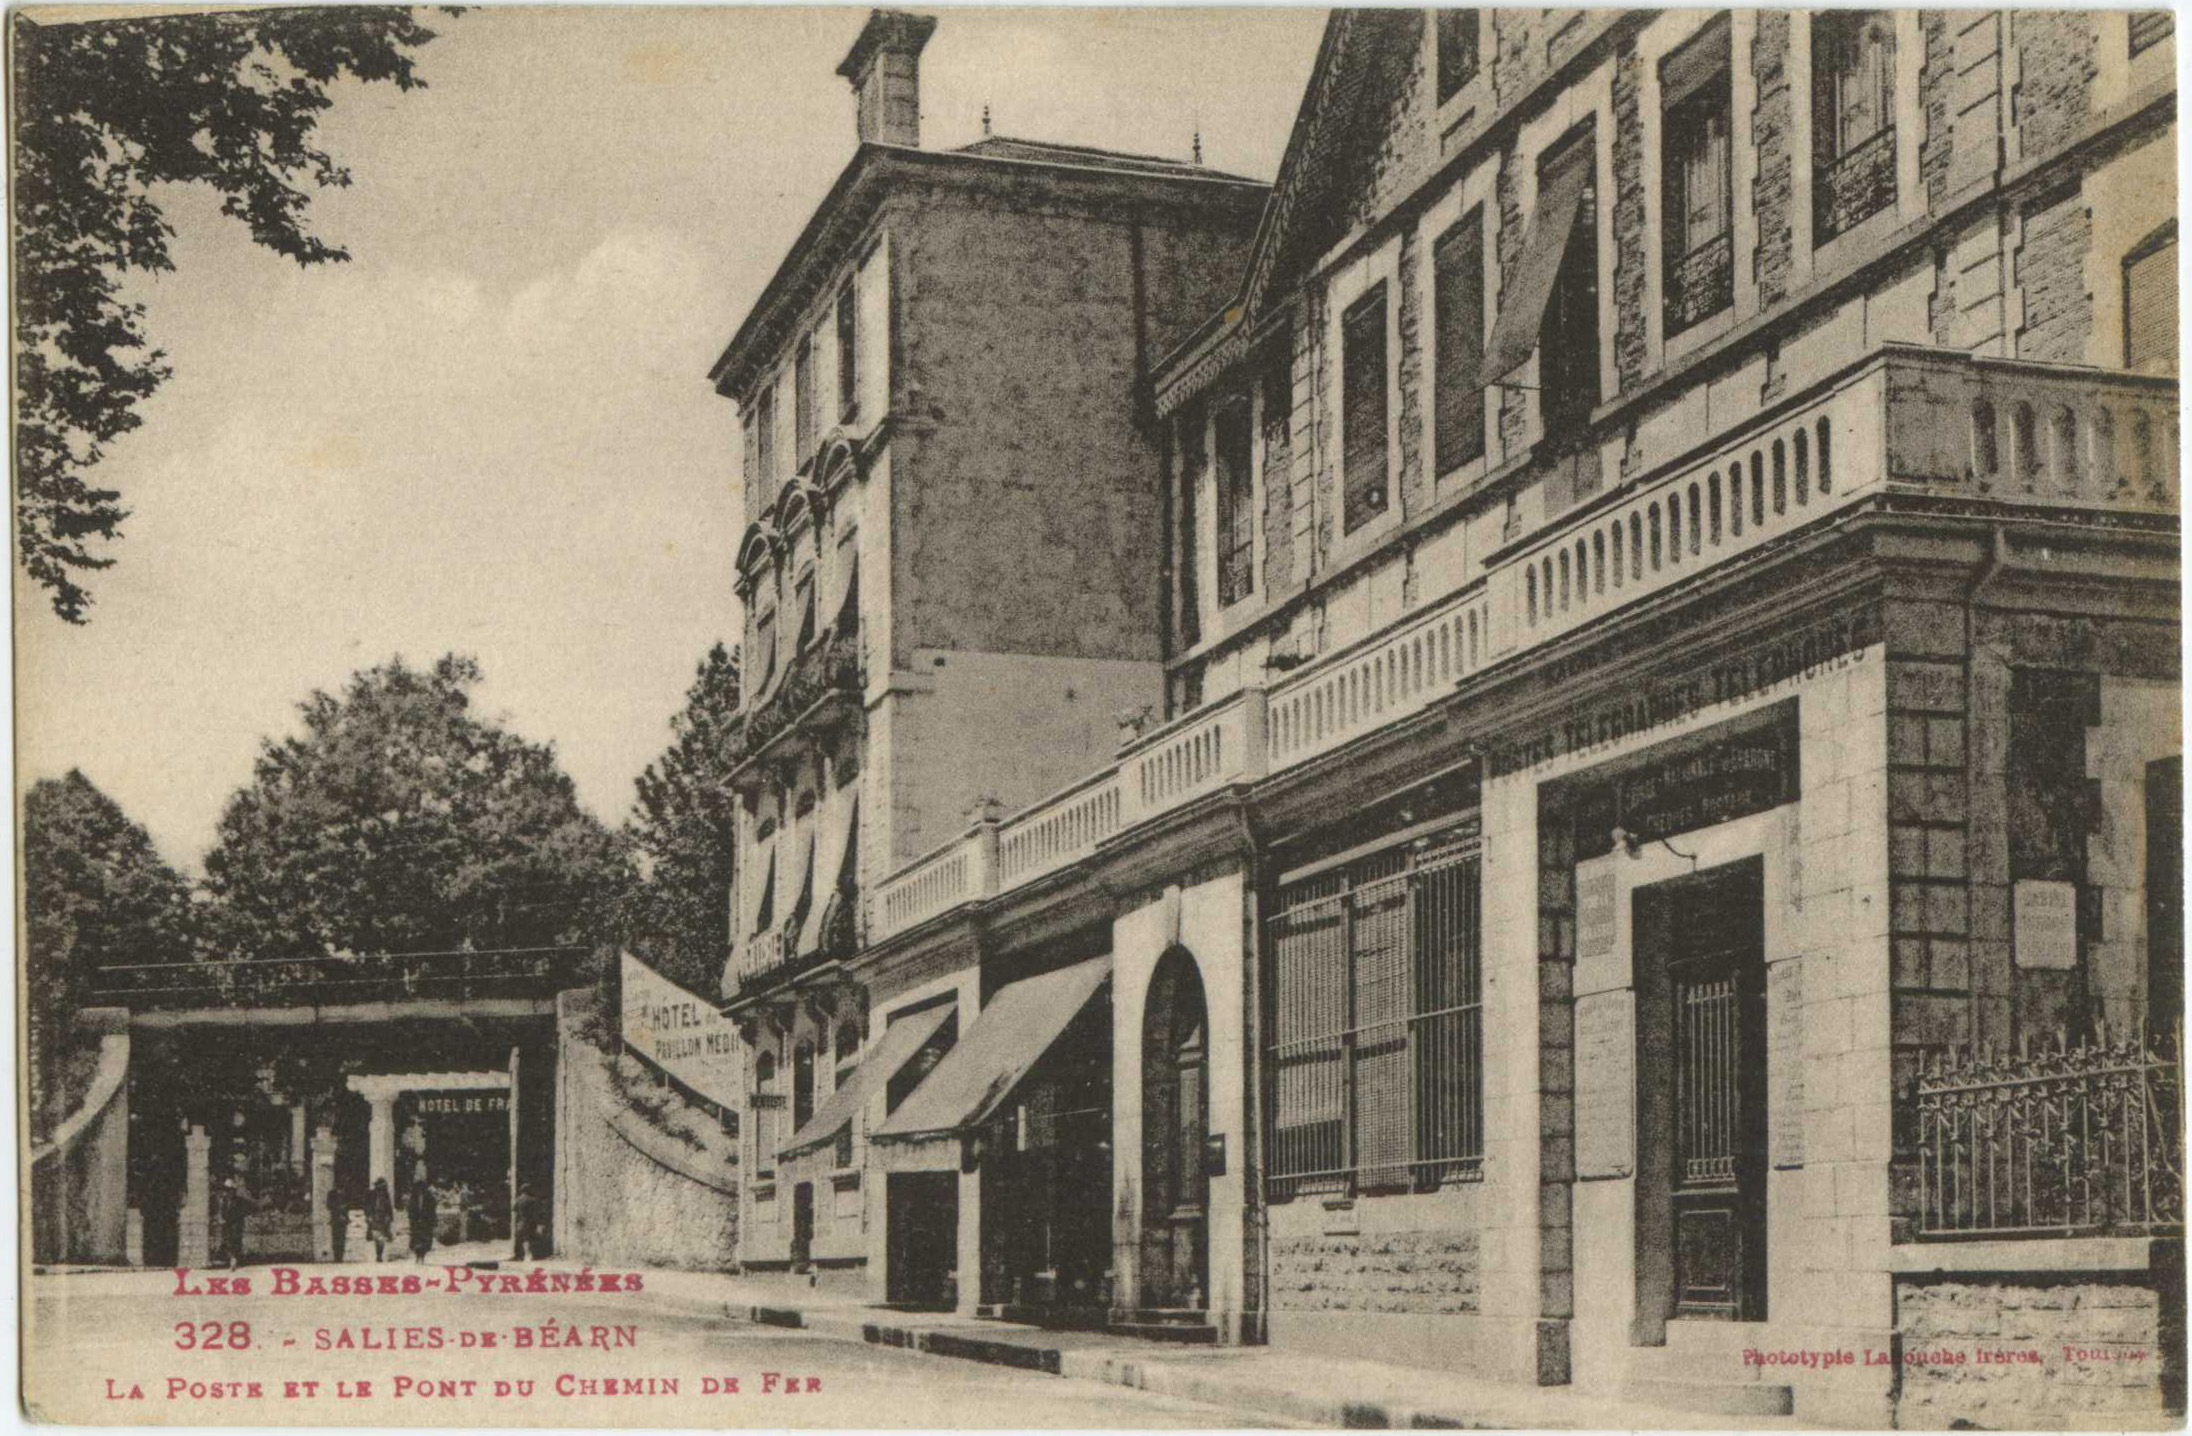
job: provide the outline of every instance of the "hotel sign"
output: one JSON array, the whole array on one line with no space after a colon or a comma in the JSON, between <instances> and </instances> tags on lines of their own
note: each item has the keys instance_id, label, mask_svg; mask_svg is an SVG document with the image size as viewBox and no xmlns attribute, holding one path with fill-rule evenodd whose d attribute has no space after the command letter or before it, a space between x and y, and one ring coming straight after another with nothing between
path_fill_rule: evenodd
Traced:
<instances>
[{"instance_id":1,"label":"hotel sign","mask_svg":"<svg viewBox=\"0 0 2192 1436\"><path fill-rule=\"evenodd\" d=\"M741 1046L735 1025L716 1011L713 1005L660 975L627 953L622 955L622 1034L626 1047L707 1100L735 1110L739 1105Z\"/></svg>"}]
</instances>

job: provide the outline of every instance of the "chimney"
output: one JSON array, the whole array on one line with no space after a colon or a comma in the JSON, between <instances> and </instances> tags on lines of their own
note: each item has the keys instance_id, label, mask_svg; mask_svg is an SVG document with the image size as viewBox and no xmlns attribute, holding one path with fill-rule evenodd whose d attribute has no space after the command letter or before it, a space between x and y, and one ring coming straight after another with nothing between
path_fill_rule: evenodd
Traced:
<instances>
[{"instance_id":1,"label":"chimney","mask_svg":"<svg viewBox=\"0 0 2192 1436\"><path fill-rule=\"evenodd\" d=\"M919 147L919 56L937 25L936 17L892 10L876 9L836 72L849 81L856 95L858 140L863 144L874 143Z\"/></svg>"}]
</instances>

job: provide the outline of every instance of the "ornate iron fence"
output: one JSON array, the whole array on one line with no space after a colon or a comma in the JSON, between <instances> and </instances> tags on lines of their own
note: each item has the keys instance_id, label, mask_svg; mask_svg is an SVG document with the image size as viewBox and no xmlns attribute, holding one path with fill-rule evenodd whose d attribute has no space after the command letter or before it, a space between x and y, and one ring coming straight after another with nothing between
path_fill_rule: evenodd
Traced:
<instances>
[{"instance_id":1,"label":"ornate iron fence","mask_svg":"<svg viewBox=\"0 0 2192 1436\"><path fill-rule=\"evenodd\" d=\"M2072 1044L2061 1036L2037 1049L1956 1051L1932 1058L1915 1087L1921 1193L1919 1234L1926 1237L2132 1235L2182 1232L2184 1220L2182 1030L2166 1041L2099 1026L2092 1039Z\"/></svg>"}]
</instances>

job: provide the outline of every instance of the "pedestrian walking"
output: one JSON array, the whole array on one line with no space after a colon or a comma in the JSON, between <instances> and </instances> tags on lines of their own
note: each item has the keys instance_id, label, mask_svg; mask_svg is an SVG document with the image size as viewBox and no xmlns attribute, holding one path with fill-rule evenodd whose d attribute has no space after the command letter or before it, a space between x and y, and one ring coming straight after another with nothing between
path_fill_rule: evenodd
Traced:
<instances>
[{"instance_id":1,"label":"pedestrian walking","mask_svg":"<svg viewBox=\"0 0 2192 1436\"><path fill-rule=\"evenodd\" d=\"M350 1204L340 1188L331 1185L325 1200L329 1225L330 1251L332 1260L338 1262L343 1260L345 1255L347 1218Z\"/></svg>"},{"instance_id":2,"label":"pedestrian walking","mask_svg":"<svg viewBox=\"0 0 2192 1436\"><path fill-rule=\"evenodd\" d=\"M530 1184L521 1184L512 1205L513 1258L522 1260L528 1257L537 1260L545 1255L545 1241L540 1224L540 1203Z\"/></svg>"},{"instance_id":3,"label":"pedestrian walking","mask_svg":"<svg viewBox=\"0 0 2192 1436\"><path fill-rule=\"evenodd\" d=\"M393 1205L386 1178L375 1178L366 1205L368 1235L374 1244L376 1264L384 1260L386 1248L392 1237Z\"/></svg>"},{"instance_id":4,"label":"pedestrian walking","mask_svg":"<svg viewBox=\"0 0 2192 1436\"><path fill-rule=\"evenodd\" d=\"M224 1252L229 1269L234 1269L239 1265L243 1247L246 1217L256 1204L240 1174L231 1173L222 1186L221 1225Z\"/></svg>"},{"instance_id":5,"label":"pedestrian walking","mask_svg":"<svg viewBox=\"0 0 2192 1436\"><path fill-rule=\"evenodd\" d=\"M416 1262L423 1262L434 1243L434 1229L438 1214L436 1197L421 1167L407 1194L406 1207L409 1224L409 1243Z\"/></svg>"}]
</instances>

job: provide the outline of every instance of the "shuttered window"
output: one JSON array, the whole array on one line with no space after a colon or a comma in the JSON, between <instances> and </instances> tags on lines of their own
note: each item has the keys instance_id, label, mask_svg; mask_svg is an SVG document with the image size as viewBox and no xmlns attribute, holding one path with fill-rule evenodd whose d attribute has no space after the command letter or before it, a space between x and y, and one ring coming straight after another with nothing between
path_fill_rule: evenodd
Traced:
<instances>
[{"instance_id":1,"label":"shuttered window","mask_svg":"<svg viewBox=\"0 0 2192 1436\"><path fill-rule=\"evenodd\" d=\"M838 295L835 314L839 413L841 420L850 421L856 413L858 388L857 333L857 305L853 288L849 283Z\"/></svg>"},{"instance_id":2,"label":"shuttered window","mask_svg":"<svg viewBox=\"0 0 2192 1436\"><path fill-rule=\"evenodd\" d=\"M757 498L762 504L766 504L771 494L776 476L775 461L775 387L773 383L761 389L756 402L753 421L756 434L756 460L759 480Z\"/></svg>"},{"instance_id":3,"label":"shuttered window","mask_svg":"<svg viewBox=\"0 0 2192 1436\"><path fill-rule=\"evenodd\" d=\"M1672 335L1732 304L1732 194L1729 26L1722 16L1661 63L1664 131L1663 201L1663 254L1666 332Z\"/></svg>"},{"instance_id":4,"label":"shuttered window","mask_svg":"<svg viewBox=\"0 0 2192 1436\"><path fill-rule=\"evenodd\" d=\"M2134 12L2129 18L2129 53L2134 56L2172 34L2174 27L2174 13L2168 10Z\"/></svg>"},{"instance_id":5,"label":"shuttered window","mask_svg":"<svg viewBox=\"0 0 2192 1436\"><path fill-rule=\"evenodd\" d=\"M2171 224L2136 248L2124 263L2125 365L2131 369L2177 373L2178 291L2175 225Z\"/></svg>"},{"instance_id":6,"label":"shuttered window","mask_svg":"<svg viewBox=\"0 0 2192 1436\"><path fill-rule=\"evenodd\" d=\"M1473 840L1433 841L1377 852L1281 888L1270 924L1276 1006L1270 1067L1270 1192L1275 1201L1315 1191L1421 1190L1475 1171L1483 1152L1480 860Z\"/></svg>"},{"instance_id":7,"label":"shuttered window","mask_svg":"<svg viewBox=\"0 0 2192 1436\"><path fill-rule=\"evenodd\" d=\"M812 347L808 339L802 338L797 347L794 370L795 410L795 469L804 466L813 451L816 435L816 411L817 397L814 391L814 369Z\"/></svg>"},{"instance_id":8,"label":"shuttered window","mask_svg":"<svg viewBox=\"0 0 2192 1436\"><path fill-rule=\"evenodd\" d=\"M1180 468L1177 562L1180 610L1179 621L1182 647L1191 647L1199 642L1201 613L1198 575L1201 561L1197 520L1207 445L1206 412L1198 403L1182 410L1179 421Z\"/></svg>"},{"instance_id":9,"label":"shuttered window","mask_svg":"<svg viewBox=\"0 0 2192 1436\"><path fill-rule=\"evenodd\" d=\"M1485 425L1481 383L1484 283L1482 208L1473 211L1439 238L1434 247L1436 377L1435 382L1436 467L1442 475L1485 454Z\"/></svg>"},{"instance_id":10,"label":"shuttered window","mask_svg":"<svg viewBox=\"0 0 2192 1436\"><path fill-rule=\"evenodd\" d=\"M1253 590L1254 521L1251 414L1246 396L1223 405L1216 416L1217 485L1218 601L1222 608L1248 597Z\"/></svg>"},{"instance_id":11,"label":"shuttered window","mask_svg":"<svg viewBox=\"0 0 2192 1436\"><path fill-rule=\"evenodd\" d=\"M1479 14L1475 8L1441 8L1437 13L1437 41L1438 97L1441 104L1451 98L1477 74L1479 59Z\"/></svg>"},{"instance_id":12,"label":"shuttered window","mask_svg":"<svg viewBox=\"0 0 2192 1436\"><path fill-rule=\"evenodd\" d=\"M1342 532L1350 533L1388 509L1388 409L1386 347L1386 291L1382 280L1345 311L1342 328L1344 494Z\"/></svg>"}]
</instances>

